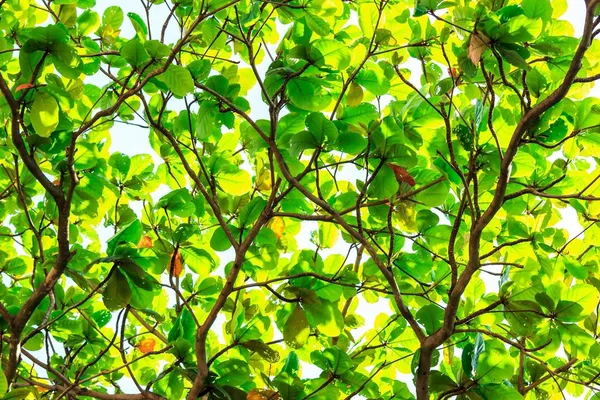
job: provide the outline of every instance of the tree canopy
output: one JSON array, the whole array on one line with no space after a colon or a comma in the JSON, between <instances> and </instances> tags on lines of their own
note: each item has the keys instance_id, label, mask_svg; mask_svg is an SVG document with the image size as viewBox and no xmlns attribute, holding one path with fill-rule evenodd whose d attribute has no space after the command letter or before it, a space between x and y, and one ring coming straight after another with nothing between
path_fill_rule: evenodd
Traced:
<instances>
[{"instance_id":1,"label":"tree canopy","mask_svg":"<svg viewBox=\"0 0 600 400\"><path fill-rule=\"evenodd\" d=\"M106 0L0 0L0 256L0 395L7 399L324 399L554 399L568 396L600 399L600 258L600 100L590 94L600 74L600 0L301 0L144 0L107 6ZM128 141L132 152L116 151L113 142L137 130L147 142ZM577 27L559 17L576 6ZM143 145L152 150L145 154L134 151Z\"/></svg>"}]
</instances>

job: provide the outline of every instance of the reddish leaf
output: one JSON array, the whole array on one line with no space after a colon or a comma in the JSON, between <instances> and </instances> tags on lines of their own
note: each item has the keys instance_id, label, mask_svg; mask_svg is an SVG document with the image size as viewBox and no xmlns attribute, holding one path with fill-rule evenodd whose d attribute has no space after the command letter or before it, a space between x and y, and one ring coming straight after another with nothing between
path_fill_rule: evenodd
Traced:
<instances>
[{"instance_id":1,"label":"reddish leaf","mask_svg":"<svg viewBox=\"0 0 600 400\"><path fill-rule=\"evenodd\" d=\"M15 90L15 92L18 92L22 90L28 89L34 87L34 85L30 83L26 83L18 86L17 87Z\"/></svg>"},{"instance_id":2,"label":"reddish leaf","mask_svg":"<svg viewBox=\"0 0 600 400\"><path fill-rule=\"evenodd\" d=\"M406 169L400 166L395 164L390 163L388 164L393 171L395 175L398 182L400 183L404 182L410 185L411 186L415 186L416 183L414 179Z\"/></svg>"}]
</instances>

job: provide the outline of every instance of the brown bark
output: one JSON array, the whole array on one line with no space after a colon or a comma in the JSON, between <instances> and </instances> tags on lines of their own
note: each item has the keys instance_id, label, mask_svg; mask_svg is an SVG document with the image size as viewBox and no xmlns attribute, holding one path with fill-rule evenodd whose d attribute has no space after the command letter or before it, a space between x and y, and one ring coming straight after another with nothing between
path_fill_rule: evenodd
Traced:
<instances>
[{"instance_id":1,"label":"brown bark","mask_svg":"<svg viewBox=\"0 0 600 400\"><path fill-rule=\"evenodd\" d=\"M419 359L419 363L417 372L416 389L417 400L425 400L429 398L429 379L432 359L433 349L426 347L421 347L420 352Z\"/></svg>"}]
</instances>

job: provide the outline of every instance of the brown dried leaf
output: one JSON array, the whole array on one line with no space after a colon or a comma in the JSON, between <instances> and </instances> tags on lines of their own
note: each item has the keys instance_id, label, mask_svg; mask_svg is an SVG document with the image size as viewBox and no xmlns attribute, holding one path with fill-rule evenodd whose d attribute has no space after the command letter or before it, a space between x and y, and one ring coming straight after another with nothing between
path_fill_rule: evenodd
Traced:
<instances>
[{"instance_id":1,"label":"brown dried leaf","mask_svg":"<svg viewBox=\"0 0 600 400\"><path fill-rule=\"evenodd\" d=\"M400 185L403 181L411 186L415 186L416 183L414 177L404 168L396 164L390 163L388 163L388 164L394 173L397 180Z\"/></svg>"},{"instance_id":2,"label":"brown dried leaf","mask_svg":"<svg viewBox=\"0 0 600 400\"><path fill-rule=\"evenodd\" d=\"M478 32L474 32L471 36L468 52L469 57L475 66L479 64L481 57L483 53L486 49L489 42L489 39L483 34Z\"/></svg>"}]
</instances>

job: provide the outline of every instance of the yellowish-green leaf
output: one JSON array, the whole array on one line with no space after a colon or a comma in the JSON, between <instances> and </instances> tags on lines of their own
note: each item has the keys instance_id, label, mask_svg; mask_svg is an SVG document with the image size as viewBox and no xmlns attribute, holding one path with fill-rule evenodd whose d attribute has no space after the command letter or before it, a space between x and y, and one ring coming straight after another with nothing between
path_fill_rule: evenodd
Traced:
<instances>
[{"instance_id":1,"label":"yellowish-green leaf","mask_svg":"<svg viewBox=\"0 0 600 400\"><path fill-rule=\"evenodd\" d=\"M241 169L234 172L222 172L217 175L217 181L223 191L228 194L236 196L240 196L249 192L252 188L252 183L250 174L246 171Z\"/></svg>"},{"instance_id":2,"label":"yellowish-green leaf","mask_svg":"<svg viewBox=\"0 0 600 400\"><path fill-rule=\"evenodd\" d=\"M36 92L35 99L31 108L30 118L36 134L43 137L49 137L57 126L59 121L59 110L58 105L54 97L44 92Z\"/></svg>"},{"instance_id":3,"label":"yellowish-green leaf","mask_svg":"<svg viewBox=\"0 0 600 400\"><path fill-rule=\"evenodd\" d=\"M339 231L334 223L319 222L319 231L318 229L319 237L319 244L321 248L330 248L334 247L338 240L339 236Z\"/></svg>"}]
</instances>

